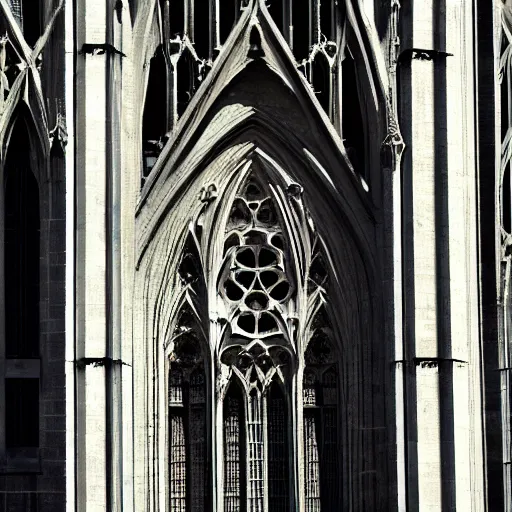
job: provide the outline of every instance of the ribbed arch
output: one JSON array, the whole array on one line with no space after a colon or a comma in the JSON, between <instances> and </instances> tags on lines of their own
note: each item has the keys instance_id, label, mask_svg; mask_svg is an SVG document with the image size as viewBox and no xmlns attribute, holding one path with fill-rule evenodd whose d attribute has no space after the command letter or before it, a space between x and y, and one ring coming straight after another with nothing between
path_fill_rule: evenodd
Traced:
<instances>
[{"instance_id":1,"label":"ribbed arch","mask_svg":"<svg viewBox=\"0 0 512 512\"><path fill-rule=\"evenodd\" d=\"M149 73L144 104L142 123L142 142L143 158L142 185L148 176L157 160L163 146L163 140L168 128L168 117L167 113L169 109L168 103L169 99L167 90L169 86L167 68L162 45L160 45L151 59L149 63Z\"/></svg>"}]
</instances>

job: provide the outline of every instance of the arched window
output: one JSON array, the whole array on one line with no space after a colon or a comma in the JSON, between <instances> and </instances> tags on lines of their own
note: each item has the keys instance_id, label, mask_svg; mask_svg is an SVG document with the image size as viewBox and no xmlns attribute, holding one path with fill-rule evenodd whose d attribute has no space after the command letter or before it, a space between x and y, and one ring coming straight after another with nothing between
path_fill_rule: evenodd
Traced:
<instances>
[{"instance_id":1,"label":"arched window","mask_svg":"<svg viewBox=\"0 0 512 512\"><path fill-rule=\"evenodd\" d=\"M337 368L335 356L329 342L323 334L318 334L311 340L305 355L305 366L303 378L303 405L304 471L306 512L326 512L337 509L339 504L337 479L338 473L338 397Z\"/></svg>"},{"instance_id":2,"label":"arched window","mask_svg":"<svg viewBox=\"0 0 512 512\"><path fill-rule=\"evenodd\" d=\"M169 371L169 477L170 506L172 511L189 512L196 512L208 510L209 504L209 493L206 424L206 378L204 364L198 341L194 334L186 333L176 340Z\"/></svg>"},{"instance_id":3,"label":"arched window","mask_svg":"<svg viewBox=\"0 0 512 512\"><path fill-rule=\"evenodd\" d=\"M268 460L268 490L269 512L288 512L290 508L290 476L289 453L289 412L286 397L282 389L278 383L274 380L269 389L267 399Z\"/></svg>"},{"instance_id":4,"label":"arched window","mask_svg":"<svg viewBox=\"0 0 512 512\"><path fill-rule=\"evenodd\" d=\"M229 387L223 403L224 456L224 512L242 512L246 510L246 496L245 483L246 477L245 454L245 412L244 399L241 388L236 382L232 382Z\"/></svg>"},{"instance_id":5,"label":"arched window","mask_svg":"<svg viewBox=\"0 0 512 512\"><path fill-rule=\"evenodd\" d=\"M33 171L34 155L30 148L30 137L23 114L19 112L9 140L3 172L3 264L4 330L0 348L4 352L0 357L5 359L3 380L2 384L5 402L5 438L0 435L0 450L13 458L37 459L37 448L39 444L39 400L40 314L40 219L39 183Z\"/></svg>"},{"instance_id":6,"label":"arched window","mask_svg":"<svg viewBox=\"0 0 512 512\"><path fill-rule=\"evenodd\" d=\"M254 511L287 512L304 504L306 511L327 512L340 509L338 360L327 310L330 289L327 251L302 200L302 188L297 183L281 182L266 173L265 162L256 154L237 178L236 188L229 188L229 201L217 195L215 201L205 202L196 219L188 224L183 247L175 248L181 259L172 272L170 288L175 289L181 303L172 306L178 319L165 351L169 359L169 490L171 511L207 510L213 506L212 496L217 496L225 512ZM217 263L205 269L212 250L216 252ZM206 471L210 467L218 468L217 481ZM303 457L297 451L297 443L303 443ZM300 350L304 339L308 342L305 354ZM201 191L202 196L210 185L205 183ZM211 322L213 309L218 322ZM295 380L303 374L303 382Z\"/></svg>"},{"instance_id":7,"label":"arched window","mask_svg":"<svg viewBox=\"0 0 512 512\"><path fill-rule=\"evenodd\" d=\"M14 128L9 145L4 172L4 223L5 329L6 357L31 358L39 356L39 254L40 249L39 190L37 181L31 168L30 153L27 147L29 138L21 118Z\"/></svg>"},{"instance_id":8,"label":"arched window","mask_svg":"<svg viewBox=\"0 0 512 512\"><path fill-rule=\"evenodd\" d=\"M171 510L176 510L182 512L186 512L187 498L187 448L186 444L185 407L186 403L184 399L185 394L183 373L178 365L171 364L169 379L169 425L170 451L169 455L170 467L170 500Z\"/></svg>"},{"instance_id":9,"label":"arched window","mask_svg":"<svg viewBox=\"0 0 512 512\"><path fill-rule=\"evenodd\" d=\"M169 26L170 30L169 36L172 40L178 36L182 36L185 32L185 1L181 0L161 0L161 4L165 3L169 4L168 11ZM165 18L166 10L164 6L163 13Z\"/></svg>"},{"instance_id":10,"label":"arched window","mask_svg":"<svg viewBox=\"0 0 512 512\"><path fill-rule=\"evenodd\" d=\"M163 146L163 141L169 125L168 115L169 107L168 80L167 67L163 51L162 45L160 45L149 63L149 75L144 106L142 130L143 166L142 184L145 181L156 162Z\"/></svg>"},{"instance_id":11,"label":"arched window","mask_svg":"<svg viewBox=\"0 0 512 512\"><path fill-rule=\"evenodd\" d=\"M342 61L341 86L342 94L341 103L342 137L349 158L356 172L366 178L365 173L365 134L356 73L355 62L348 48Z\"/></svg>"},{"instance_id":12,"label":"arched window","mask_svg":"<svg viewBox=\"0 0 512 512\"><path fill-rule=\"evenodd\" d=\"M315 94L325 112L330 116L331 106L331 93L332 89L331 78L331 69L328 60L322 52L318 52L312 66L312 83Z\"/></svg>"}]
</instances>

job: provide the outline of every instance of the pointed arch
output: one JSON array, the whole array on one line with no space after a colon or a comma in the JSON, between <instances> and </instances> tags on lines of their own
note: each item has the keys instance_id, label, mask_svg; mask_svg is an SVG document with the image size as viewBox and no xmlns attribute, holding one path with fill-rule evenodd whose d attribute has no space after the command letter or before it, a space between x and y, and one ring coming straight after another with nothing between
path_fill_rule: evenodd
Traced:
<instances>
[{"instance_id":1,"label":"pointed arch","mask_svg":"<svg viewBox=\"0 0 512 512\"><path fill-rule=\"evenodd\" d=\"M334 41L336 34L337 10L337 2L333 0L320 0L320 29L321 33L327 40Z\"/></svg>"},{"instance_id":2,"label":"pointed arch","mask_svg":"<svg viewBox=\"0 0 512 512\"><path fill-rule=\"evenodd\" d=\"M168 323L172 303L183 290L179 282L178 263L187 233L197 229L184 227L201 219L199 252L204 270L207 295L208 348L215 373L208 376L217 399L231 390L230 378L243 382L242 396L261 397L273 380L286 383L297 374L297 396L293 398L295 410L300 412L304 349L313 337L308 322L323 305L332 323L329 328L339 357L336 387L339 396L338 447L345 453L354 454L339 472L339 503L348 507L352 497L362 494L359 476L364 463L359 456L364 441L351 433L360 431L374 411L371 393L376 381L382 382L379 368L372 372L377 352L374 328L378 310L378 274L375 235L375 210L345 154L341 142L304 79L297 73L291 52L270 22L262 2L252 3L251 12L244 12L201 87L187 108L143 191L137 214L139 241L138 259L144 316L144 339L149 346L162 343L162 327ZM236 267L238 251L259 264L259 252L247 248L269 242L260 229L250 225L253 214L248 201L236 201L247 177L253 168L271 194L284 236L270 245L286 254L285 260L298 291L287 303L281 315L269 311L282 331L279 335L260 336L257 319L243 332L234 332L241 318L247 318L252 305L245 302L250 292L237 273L248 270ZM254 62L249 55L250 33L256 21L265 57ZM215 429L222 429L215 442L222 445L225 413L223 402ZM226 285L228 274L238 295L230 297ZM322 240L322 257L316 256L316 239ZM224 449L213 452L219 460L226 455ZM258 297L253 297L255 305L262 305ZM149 381L148 389L160 385ZM295 418L294 428L303 421ZM221 463L216 470L225 474ZM325 283L326 267L330 278ZM369 378L361 385L363 374ZM293 439L295 449L299 440Z\"/></svg>"}]
</instances>

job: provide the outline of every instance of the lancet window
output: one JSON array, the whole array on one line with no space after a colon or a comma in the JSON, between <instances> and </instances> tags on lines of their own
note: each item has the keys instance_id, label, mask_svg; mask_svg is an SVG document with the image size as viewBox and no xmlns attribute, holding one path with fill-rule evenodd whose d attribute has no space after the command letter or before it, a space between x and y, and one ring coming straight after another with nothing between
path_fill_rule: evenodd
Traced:
<instances>
[{"instance_id":1,"label":"lancet window","mask_svg":"<svg viewBox=\"0 0 512 512\"><path fill-rule=\"evenodd\" d=\"M305 365L303 381L304 455L306 512L313 512L327 511L336 509L338 501L337 491L338 457L338 434L337 430L338 422L337 412L338 394L336 359L331 345L322 327L318 327L314 336L311 340L305 355Z\"/></svg>"},{"instance_id":2,"label":"lancet window","mask_svg":"<svg viewBox=\"0 0 512 512\"><path fill-rule=\"evenodd\" d=\"M284 395L275 386L286 386L284 368L290 366L290 349L282 316L293 293L293 286L286 267L286 244L273 200L263 183L252 175L245 183L232 205L226 230L224 249L224 266L221 279L221 293L226 303L231 320L231 331L224 340L221 361L233 372L231 379L242 385L246 414L245 423L246 471L242 481L246 495L240 510L263 511L266 498L265 493L270 492L277 500L269 506L276 511L288 506L288 477L274 471L279 467L285 467L288 457L288 439L285 420L281 414L286 414ZM231 482L234 478L228 474L225 481ZM281 411L276 411L276 406L280 401Z\"/></svg>"},{"instance_id":3,"label":"lancet window","mask_svg":"<svg viewBox=\"0 0 512 512\"><path fill-rule=\"evenodd\" d=\"M39 184L34 170L35 154L30 151L30 138L22 108L17 113L17 119L12 129L3 170L3 184L2 199L3 213L0 217L3 257L2 269L4 278L1 286L3 295L2 330L0 334L0 353L2 388L0 392L0 410L9 412L1 419L4 424L0 434L0 455L5 459L23 459L37 460L39 441L39 407L40 309L40 213Z\"/></svg>"},{"instance_id":4,"label":"lancet window","mask_svg":"<svg viewBox=\"0 0 512 512\"><path fill-rule=\"evenodd\" d=\"M290 439L289 428L290 424L289 419L289 409L284 389L277 381L273 381L269 389L267 396L267 410L268 466L269 471L268 484L269 510L272 512L287 512L290 508L290 455L289 451Z\"/></svg>"},{"instance_id":5,"label":"lancet window","mask_svg":"<svg viewBox=\"0 0 512 512\"><path fill-rule=\"evenodd\" d=\"M181 330L176 339L169 370L169 425L170 503L172 511L207 511L209 486L208 481L206 418L206 380L204 364L197 335L187 330ZM182 323L180 329L187 325Z\"/></svg>"},{"instance_id":6,"label":"lancet window","mask_svg":"<svg viewBox=\"0 0 512 512\"><path fill-rule=\"evenodd\" d=\"M245 495L245 477L246 473L245 458L245 411L244 398L241 390L237 383L232 383L224 400L223 418L224 436L224 508L225 512L238 512L245 509L246 496Z\"/></svg>"}]
</instances>

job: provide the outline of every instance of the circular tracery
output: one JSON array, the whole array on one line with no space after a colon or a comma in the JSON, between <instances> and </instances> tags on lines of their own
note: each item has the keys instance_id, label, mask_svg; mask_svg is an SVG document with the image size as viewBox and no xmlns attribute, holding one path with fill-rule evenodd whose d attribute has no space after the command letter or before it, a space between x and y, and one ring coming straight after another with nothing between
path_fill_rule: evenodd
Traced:
<instances>
[{"instance_id":1,"label":"circular tracery","mask_svg":"<svg viewBox=\"0 0 512 512\"><path fill-rule=\"evenodd\" d=\"M285 270L285 261L284 254L285 244L275 207L271 198L254 178L250 178L234 201L231 209L226 231L226 240L224 246L224 254L227 259L225 269L223 290L226 298L232 303L236 303L240 311L236 324L240 330L252 336L260 336L279 331L277 319L272 312L278 310L291 296L292 288Z\"/></svg>"}]
</instances>

